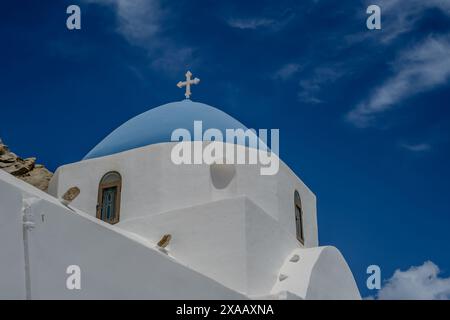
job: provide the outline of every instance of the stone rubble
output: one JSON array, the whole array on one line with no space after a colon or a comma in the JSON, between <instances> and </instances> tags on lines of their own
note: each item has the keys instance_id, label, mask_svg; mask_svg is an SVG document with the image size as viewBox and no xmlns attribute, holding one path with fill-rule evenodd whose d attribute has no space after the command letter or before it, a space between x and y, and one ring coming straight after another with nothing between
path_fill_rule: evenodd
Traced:
<instances>
[{"instance_id":1,"label":"stone rubble","mask_svg":"<svg viewBox=\"0 0 450 320\"><path fill-rule=\"evenodd\" d=\"M48 189L49 182L53 175L53 173L48 170L41 164L36 164L36 158L32 157L24 159L21 158L14 153L10 151L7 145L3 144L2 140L0 138L0 169L1 169L30 184L44 191Z\"/></svg>"}]
</instances>

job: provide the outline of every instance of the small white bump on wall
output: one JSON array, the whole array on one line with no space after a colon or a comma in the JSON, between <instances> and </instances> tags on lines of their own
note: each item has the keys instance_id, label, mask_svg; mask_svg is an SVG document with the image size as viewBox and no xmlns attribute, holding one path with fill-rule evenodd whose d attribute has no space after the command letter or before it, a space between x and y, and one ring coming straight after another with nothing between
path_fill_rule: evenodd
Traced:
<instances>
[{"instance_id":1,"label":"small white bump on wall","mask_svg":"<svg viewBox=\"0 0 450 320\"><path fill-rule=\"evenodd\" d=\"M288 279L288 276L284 274L280 274L279 277L279 281L282 281L286 279L287 277Z\"/></svg>"},{"instance_id":2,"label":"small white bump on wall","mask_svg":"<svg viewBox=\"0 0 450 320\"><path fill-rule=\"evenodd\" d=\"M169 255L169 251L167 249L159 247L156 247L160 252L166 255Z\"/></svg>"}]
</instances>

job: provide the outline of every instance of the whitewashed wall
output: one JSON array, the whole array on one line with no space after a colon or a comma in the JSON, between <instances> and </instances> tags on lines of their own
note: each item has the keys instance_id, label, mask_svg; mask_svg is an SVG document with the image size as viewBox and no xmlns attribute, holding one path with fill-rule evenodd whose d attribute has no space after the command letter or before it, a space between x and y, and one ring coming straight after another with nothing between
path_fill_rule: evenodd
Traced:
<instances>
[{"instance_id":1,"label":"whitewashed wall","mask_svg":"<svg viewBox=\"0 0 450 320\"><path fill-rule=\"evenodd\" d=\"M29 232L30 282L31 299L241 299L245 297L202 275L178 263L173 259L153 248L151 243L146 243L123 232L86 214L71 211L37 189L33 190L23 182L0 171L0 223L1 229L0 236L2 241L0 247L0 298L25 298L25 277L23 241L21 219L23 198L35 197L35 201L31 208L36 226ZM70 265L79 265L81 269L81 290L67 290L66 285L66 268Z\"/></svg>"},{"instance_id":2,"label":"whitewashed wall","mask_svg":"<svg viewBox=\"0 0 450 320\"><path fill-rule=\"evenodd\" d=\"M72 204L83 211L95 216L99 183L103 175L109 171L118 171L122 176L121 219L118 226L127 220L208 203L212 201L243 196L247 197L279 223L280 227L288 233L296 241L294 199L294 191L298 190L302 199L304 215L305 241L305 247L318 246L316 207L316 197L297 176L280 160L280 168L278 174L271 176L261 176L259 165L235 165L236 175L227 187L223 189L219 189L214 186L211 176L209 165L174 165L170 158L172 148L175 143L161 143L127 151L105 157L87 160L62 166L57 171L50 184L49 193L59 197L69 188L76 185L81 188L81 194Z\"/></svg>"},{"instance_id":3,"label":"whitewashed wall","mask_svg":"<svg viewBox=\"0 0 450 320\"><path fill-rule=\"evenodd\" d=\"M4 181L0 180L0 299L26 299L25 282L25 269L22 224L22 196L19 192Z\"/></svg>"},{"instance_id":4,"label":"whitewashed wall","mask_svg":"<svg viewBox=\"0 0 450 320\"><path fill-rule=\"evenodd\" d=\"M288 254L293 250L299 247L297 241L284 231L276 221L245 196L232 199L219 200L206 204L168 212L161 214L127 220L122 223L120 228L134 233L155 243L166 233L171 234L172 239L168 248L170 255L182 263L205 275L218 281L226 286L244 294L252 296L260 296L268 294L277 281L278 272Z\"/></svg>"},{"instance_id":5,"label":"whitewashed wall","mask_svg":"<svg viewBox=\"0 0 450 320\"><path fill-rule=\"evenodd\" d=\"M250 298L359 299L359 293L350 270L338 250L330 247L302 249L292 237L282 229L277 221L247 197L220 200L207 204L180 210L127 220L121 227L112 226L78 210L74 211L60 204L58 200L4 172L0 172L0 295L1 299L24 299L28 296L33 299L240 299ZM67 275L66 270L69 265L81 266L81 290L67 290L66 285ZM29 212L35 227L27 232L29 239L23 238L22 213L25 202L31 204ZM173 234L167 255L153 248L160 235L167 232ZM25 256L29 256L29 291L26 290L26 269ZM299 255L299 260L295 262L289 261L293 255ZM288 278L280 280L283 273Z\"/></svg>"},{"instance_id":6,"label":"whitewashed wall","mask_svg":"<svg viewBox=\"0 0 450 320\"><path fill-rule=\"evenodd\" d=\"M342 255L335 247L327 246L321 247L302 249L295 249L288 255L285 262L278 272L287 278L276 283L272 290L272 294L283 292L287 292L300 298L308 300L328 299L339 300L357 300L361 299L359 291L351 271ZM293 260L294 255L299 259Z\"/></svg>"}]
</instances>

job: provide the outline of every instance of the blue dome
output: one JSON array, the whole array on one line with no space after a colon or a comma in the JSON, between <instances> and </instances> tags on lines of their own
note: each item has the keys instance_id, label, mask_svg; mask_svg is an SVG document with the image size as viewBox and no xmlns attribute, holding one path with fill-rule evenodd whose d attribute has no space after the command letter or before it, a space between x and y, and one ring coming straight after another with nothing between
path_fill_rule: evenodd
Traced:
<instances>
[{"instance_id":1,"label":"blue dome","mask_svg":"<svg viewBox=\"0 0 450 320\"><path fill-rule=\"evenodd\" d=\"M203 132L210 128L215 128L220 130L224 135L226 129L247 129L244 125L232 117L222 111L208 105L191 101L192 100L185 100L166 104L150 110L135 117L126 122L112 132L90 151L84 158L84 160L105 156L148 145L165 142L170 142L172 133L176 128L183 128L191 131L191 138L194 139L193 129L194 121L202 121Z\"/></svg>"}]
</instances>

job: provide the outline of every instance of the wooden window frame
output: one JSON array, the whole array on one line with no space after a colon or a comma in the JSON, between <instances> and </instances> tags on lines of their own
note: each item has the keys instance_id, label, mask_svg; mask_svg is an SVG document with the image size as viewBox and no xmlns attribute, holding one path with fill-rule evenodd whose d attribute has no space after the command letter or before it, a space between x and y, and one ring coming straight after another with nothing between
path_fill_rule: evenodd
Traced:
<instances>
[{"instance_id":1,"label":"wooden window frame","mask_svg":"<svg viewBox=\"0 0 450 320\"><path fill-rule=\"evenodd\" d=\"M119 172L115 171L111 171L104 174L101 179L99 184L98 193L97 208L96 217L101 220L108 223L113 224L111 225L118 223L120 220L120 212L121 196L121 192L122 178ZM101 209L103 205L103 189L111 188L116 186L117 190L115 202L115 211L114 220L110 221L106 221L101 218ZM114 182L108 183L104 183L102 182L108 174L118 174L119 180Z\"/></svg>"},{"instance_id":2,"label":"wooden window frame","mask_svg":"<svg viewBox=\"0 0 450 320\"><path fill-rule=\"evenodd\" d=\"M305 235L304 222L304 218L301 199L300 194L297 190L295 190L294 195L294 211L295 217L296 233L296 237L299 242L303 245L305 244ZM298 207L299 215L299 224L297 221L297 209Z\"/></svg>"}]
</instances>

